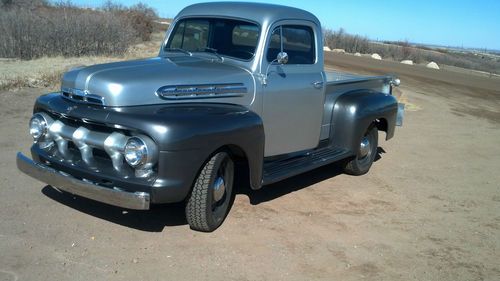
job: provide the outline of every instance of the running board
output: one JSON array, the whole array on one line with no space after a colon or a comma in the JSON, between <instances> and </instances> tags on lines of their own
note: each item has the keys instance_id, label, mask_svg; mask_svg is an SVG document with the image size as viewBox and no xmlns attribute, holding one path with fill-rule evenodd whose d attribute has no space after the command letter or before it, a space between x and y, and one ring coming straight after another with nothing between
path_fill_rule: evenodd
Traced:
<instances>
[{"instance_id":1,"label":"running board","mask_svg":"<svg viewBox=\"0 0 500 281\"><path fill-rule=\"evenodd\" d=\"M296 156L291 158L280 160L265 162L264 164L263 181L262 185L268 185L282 180L314 169L324 165L329 164L347 157L351 154L347 149L327 147L312 151L300 156Z\"/></svg>"}]
</instances>

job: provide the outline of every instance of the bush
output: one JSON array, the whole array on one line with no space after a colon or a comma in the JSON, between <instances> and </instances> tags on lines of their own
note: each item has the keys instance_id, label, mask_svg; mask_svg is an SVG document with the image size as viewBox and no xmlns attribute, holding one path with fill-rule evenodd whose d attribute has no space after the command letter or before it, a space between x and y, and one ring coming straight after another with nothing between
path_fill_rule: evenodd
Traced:
<instances>
[{"instance_id":1,"label":"bush","mask_svg":"<svg viewBox=\"0 0 500 281\"><path fill-rule=\"evenodd\" d=\"M45 56L58 55L69 56L122 54L129 46L135 32L131 26L119 17L110 17L101 12L91 11L82 11L70 8L58 9L49 9L41 11L36 11L17 8L0 12L0 57L14 57L24 59L30 59Z\"/></svg>"},{"instance_id":2,"label":"bush","mask_svg":"<svg viewBox=\"0 0 500 281\"><path fill-rule=\"evenodd\" d=\"M153 10L142 3L129 8L122 7L114 10L108 10L104 7L99 10L84 9L76 7L69 2L60 2L51 6L42 0L37 1L11 0L2 0L2 7L0 14L0 57L30 59L45 56L119 55L123 54L130 45L140 40L149 40L153 29L153 21L156 15Z\"/></svg>"},{"instance_id":3,"label":"bush","mask_svg":"<svg viewBox=\"0 0 500 281\"><path fill-rule=\"evenodd\" d=\"M352 53L360 52L361 53L367 53L369 49L369 42L367 38L362 36L347 34L344 29L340 28L340 29L336 31L328 30L329 29L324 30L324 45L329 47L331 49L343 49L347 52Z\"/></svg>"},{"instance_id":4,"label":"bush","mask_svg":"<svg viewBox=\"0 0 500 281\"><path fill-rule=\"evenodd\" d=\"M151 35L153 31L154 21L157 17L157 15L155 11L144 3L139 3L128 8L120 4L110 1L108 1L103 5L102 10L120 17L127 19L136 32L136 37L137 37L144 41L148 41L151 39Z\"/></svg>"}]
</instances>

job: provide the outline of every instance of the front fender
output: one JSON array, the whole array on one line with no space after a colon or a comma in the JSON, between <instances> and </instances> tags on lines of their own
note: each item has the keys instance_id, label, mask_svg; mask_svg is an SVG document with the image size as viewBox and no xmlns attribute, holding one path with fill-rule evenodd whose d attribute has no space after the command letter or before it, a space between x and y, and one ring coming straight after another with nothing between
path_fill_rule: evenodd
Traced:
<instances>
[{"instance_id":1,"label":"front fender","mask_svg":"<svg viewBox=\"0 0 500 281\"><path fill-rule=\"evenodd\" d=\"M215 103L201 103L165 104L123 107L104 107L72 102L55 93L38 98L34 108L34 112L43 111L67 118L74 119L82 119L91 126L97 123L108 128L103 130L119 130L128 132L132 134L145 134L152 138L158 146L160 152L158 166L158 177L153 184L153 194L152 199L154 203L164 203L182 201L189 192L193 182L202 166L215 151L225 146L238 148L248 160L250 184L253 189L260 189L262 178L262 170L264 151L264 131L262 121L259 115L240 105Z\"/></svg>"},{"instance_id":2,"label":"front fender","mask_svg":"<svg viewBox=\"0 0 500 281\"><path fill-rule=\"evenodd\" d=\"M150 122L144 122L144 117L129 119L129 124L135 120L143 120L141 123L136 123L134 127L144 131L154 139L160 147L159 170L159 178L167 182L156 181L156 184L168 188L156 188L154 198L164 202L173 202L181 200L187 196L194 181L201 168L214 152L224 147L237 147L244 155L248 162L250 181L250 186L254 189L260 188L262 177L262 170L264 151L264 131L261 118L255 113L240 105L203 103L193 104L184 104L159 106L147 112ZM108 123L119 124L124 122L118 116L109 115Z\"/></svg>"},{"instance_id":3,"label":"front fender","mask_svg":"<svg viewBox=\"0 0 500 281\"><path fill-rule=\"evenodd\" d=\"M359 141L371 123L377 120L384 120L387 124L386 131L387 135L387 139L391 138L394 134L394 130L397 116L397 101L395 97L374 91L367 91L356 91L347 93L340 96L335 103L332 118L331 139L334 146L345 148L355 153L358 149L359 145Z\"/></svg>"},{"instance_id":4,"label":"front fender","mask_svg":"<svg viewBox=\"0 0 500 281\"><path fill-rule=\"evenodd\" d=\"M262 170L265 138L262 120L259 115L242 106L223 104L209 104L205 103L194 106L187 106L176 114L177 118L163 116L162 118L171 120L165 125L167 129L165 133L156 137L163 146L162 153L173 156L164 158L170 163L165 165L168 173L168 167L183 162L181 169L176 168L177 172L169 174L171 178L176 173L188 173L184 178L193 180L203 165L212 155L216 151L223 147L237 147L244 155L248 162L250 181L250 186L254 189L260 188L262 179Z\"/></svg>"}]
</instances>

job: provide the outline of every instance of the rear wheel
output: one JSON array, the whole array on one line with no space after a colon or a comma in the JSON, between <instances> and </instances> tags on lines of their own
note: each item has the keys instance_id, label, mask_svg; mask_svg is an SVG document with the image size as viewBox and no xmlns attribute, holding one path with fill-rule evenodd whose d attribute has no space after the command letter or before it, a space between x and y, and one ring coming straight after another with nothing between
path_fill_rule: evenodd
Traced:
<instances>
[{"instance_id":1,"label":"rear wheel","mask_svg":"<svg viewBox=\"0 0 500 281\"><path fill-rule=\"evenodd\" d=\"M219 152L212 157L204 166L196 179L191 195L190 195L185 209L187 221L192 229L200 231L209 232L213 231L221 225L227 215L231 200L234 175L234 164L227 152Z\"/></svg>"},{"instance_id":2,"label":"rear wheel","mask_svg":"<svg viewBox=\"0 0 500 281\"><path fill-rule=\"evenodd\" d=\"M355 175L362 175L367 173L375 159L377 153L378 143L378 131L376 125L371 125L359 141L359 146L356 157L353 158L348 161L344 168L344 172L348 174Z\"/></svg>"}]
</instances>

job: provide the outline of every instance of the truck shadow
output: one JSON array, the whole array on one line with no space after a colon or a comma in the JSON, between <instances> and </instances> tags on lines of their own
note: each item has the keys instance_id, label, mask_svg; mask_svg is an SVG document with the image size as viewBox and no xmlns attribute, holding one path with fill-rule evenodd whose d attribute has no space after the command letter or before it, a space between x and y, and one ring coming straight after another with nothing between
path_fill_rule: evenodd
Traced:
<instances>
[{"instance_id":1,"label":"truck shadow","mask_svg":"<svg viewBox=\"0 0 500 281\"><path fill-rule=\"evenodd\" d=\"M153 232L162 232L165 226L171 226L186 225L187 223L184 212L184 203L157 205L153 205L149 211L131 210L121 208L105 204L64 192L62 193L47 185L42 189L42 193L46 196L62 204L86 214L121 225L144 231Z\"/></svg>"},{"instance_id":2,"label":"truck shadow","mask_svg":"<svg viewBox=\"0 0 500 281\"><path fill-rule=\"evenodd\" d=\"M43 194L55 201L86 214L124 226L148 232L162 232L166 226L173 226L186 225L187 223L184 212L184 203L153 205L149 211L126 210L125 209L105 204L64 192L60 192L48 185L41 190ZM300 190L343 173L342 163L334 163L316 169L264 187L258 191L251 190L247 183L241 182L236 183L237 188L234 193L248 196L252 205L257 205L261 203L271 201L275 199ZM379 146L375 161L381 160L381 154L386 152Z\"/></svg>"},{"instance_id":3,"label":"truck shadow","mask_svg":"<svg viewBox=\"0 0 500 281\"><path fill-rule=\"evenodd\" d=\"M337 162L316 169L284 180L264 187L258 190L252 190L246 182L240 182L236 191L237 194L243 194L249 197L249 200L252 205L257 205L261 203L271 201L275 199L300 190L320 182L334 177L343 174L343 162ZM376 162L382 158L382 154L387 152L381 147L377 147L377 154L374 161Z\"/></svg>"},{"instance_id":4,"label":"truck shadow","mask_svg":"<svg viewBox=\"0 0 500 281\"><path fill-rule=\"evenodd\" d=\"M325 180L339 175L343 173L342 165L337 163L333 163L299 175L292 177L276 183L265 186L258 190L252 190L248 185L243 183L239 184L236 193L248 196L251 205L256 205L270 201L305 188Z\"/></svg>"}]
</instances>

